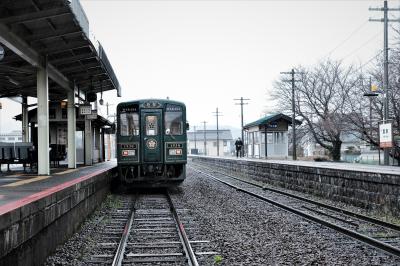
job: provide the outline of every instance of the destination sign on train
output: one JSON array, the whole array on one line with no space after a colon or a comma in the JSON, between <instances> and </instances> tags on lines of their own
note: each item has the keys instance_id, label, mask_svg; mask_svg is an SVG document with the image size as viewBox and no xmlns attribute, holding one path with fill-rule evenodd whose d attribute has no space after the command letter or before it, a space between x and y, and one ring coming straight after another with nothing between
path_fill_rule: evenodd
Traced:
<instances>
[{"instance_id":1,"label":"destination sign on train","mask_svg":"<svg viewBox=\"0 0 400 266\"><path fill-rule=\"evenodd\" d=\"M167 105L166 107L166 111L172 112L181 111L182 111L182 107L177 105Z\"/></svg>"},{"instance_id":2,"label":"destination sign on train","mask_svg":"<svg viewBox=\"0 0 400 266\"><path fill-rule=\"evenodd\" d=\"M138 112L138 106L136 105L132 105L134 106L129 106L121 107L121 112Z\"/></svg>"}]
</instances>

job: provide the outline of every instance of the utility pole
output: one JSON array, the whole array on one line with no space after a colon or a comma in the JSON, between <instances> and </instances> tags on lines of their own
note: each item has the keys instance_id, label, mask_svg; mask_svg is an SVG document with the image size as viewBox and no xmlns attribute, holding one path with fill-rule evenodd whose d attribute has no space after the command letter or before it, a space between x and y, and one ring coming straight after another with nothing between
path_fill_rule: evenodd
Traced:
<instances>
[{"instance_id":1,"label":"utility pole","mask_svg":"<svg viewBox=\"0 0 400 266\"><path fill-rule=\"evenodd\" d=\"M369 21L376 22L384 22L384 82L383 86L384 98L384 122L387 122L389 119L389 87L388 80L389 82L388 59L388 22L398 22L398 19L388 19L388 11L399 11L400 8L388 8L387 0L384 0L384 8L369 8L370 11L383 11L383 19L369 19ZM389 149L384 147L384 165L389 165Z\"/></svg>"},{"instance_id":2,"label":"utility pole","mask_svg":"<svg viewBox=\"0 0 400 266\"><path fill-rule=\"evenodd\" d=\"M212 113L216 116L217 133L217 156L219 156L219 118L218 120L219 116L223 116L222 115L219 111L217 106L216 110L217 111Z\"/></svg>"},{"instance_id":3,"label":"utility pole","mask_svg":"<svg viewBox=\"0 0 400 266\"><path fill-rule=\"evenodd\" d=\"M197 152L197 147L196 132L196 126L194 126L194 139L195 149Z\"/></svg>"},{"instance_id":4,"label":"utility pole","mask_svg":"<svg viewBox=\"0 0 400 266\"><path fill-rule=\"evenodd\" d=\"M283 81L291 82L292 88L292 134L293 148L292 146L293 151L292 156L293 160L297 160L296 149L296 132L295 107L295 82L299 80L295 80L295 74L300 74L300 72L295 72L295 70L293 69L289 72L281 72L281 74L289 74L291 75L291 79L289 80L285 80Z\"/></svg>"},{"instance_id":5,"label":"utility pole","mask_svg":"<svg viewBox=\"0 0 400 266\"><path fill-rule=\"evenodd\" d=\"M200 123L203 123L204 133L204 155L207 155L206 146L207 146L206 139L206 123L208 122L204 121Z\"/></svg>"},{"instance_id":6,"label":"utility pole","mask_svg":"<svg viewBox=\"0 0 400 266\"><path fill-rule=\"evenodd\" d=\"M240 101L239 103L235 103L235 105L240 105L241 107L241 139L244 145L244 133L243 126L244 128L243 111L243 105L247 105L248 103L243 101L248 101L251 99L246 99L242 97L238 98L240 99L234 99L234 101ZM244 156L244 148L245 144L244 146L243 144L241 152L242 154L240 155Z\"/></svg>"}]
</instances>

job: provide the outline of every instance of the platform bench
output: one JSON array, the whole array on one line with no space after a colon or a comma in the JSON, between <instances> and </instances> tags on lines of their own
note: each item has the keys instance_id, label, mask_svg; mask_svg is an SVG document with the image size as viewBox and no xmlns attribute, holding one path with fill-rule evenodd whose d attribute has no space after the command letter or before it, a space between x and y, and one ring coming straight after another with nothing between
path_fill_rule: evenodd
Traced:
<instances>
[{"instance_id":1,"label":"platform bench","mask_svg":"<svg viewBox=\"0 0 400 266\"><path fill-rule=\"evenodd\" d=\"M26 169L26 165L29 164L32 170L33 164L37 162L37 156L34 156L33 144L29 142L22 142L10 143L0 142L0 172L2 164L7 164L7 171L10 171L10 164L22 164L24 168L24 172Z\"/></svg>"}]
</instances>

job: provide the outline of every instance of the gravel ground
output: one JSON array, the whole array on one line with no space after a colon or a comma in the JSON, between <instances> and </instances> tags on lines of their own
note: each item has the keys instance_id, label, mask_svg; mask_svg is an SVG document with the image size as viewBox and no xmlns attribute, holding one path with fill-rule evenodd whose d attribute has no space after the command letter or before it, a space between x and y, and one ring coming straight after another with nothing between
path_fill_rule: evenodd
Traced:
<instances>
[{"instance_id":1,"label":"gravel ground","mask_svg":"<svg viewBox=\"0 0 400 266\"><path fill-rule=\"evenodd\" d=\"M247 174L242 174L238 172L228 171L224 171L224 169L218 169L218 171L251 181L259 184L264 186L278 189L282 191L291 193L291 194L307 198L327 204L353 212L368 216L388 222L400 225L400 218L388 215L383 215L377 210L373 209L369 209L369 210L351 205L343 202L337 201L332 200L318 196L297 191L293 190L285 189L287 188L273 186L268 183L264 182L260 179L256 180ZM193 163L194 166L199 165L199 166L208 168L213 167L211 164L205 164L197 161Z\"/></svg>"},{"instance_id":2,"label":"gravel ground","mask_svg":"<svg viewBox=\"0 0 400 266\"><path fill-rule=\"evenodd\" d=\"M187 178L179 187L170 190L176 207L187 212L183 220L190 220L186 227L195 227L197 230L187 231L190 240L210 240L211 242L203 251L217 251L222 257L214 257L213 261L203 265L400 265L400 260L396 260L375 249L359 243L345 236L286 212L278 208L244 194L192 171L188 167ZM118 202L118 196L109 198L103 204L82 226L81 231L77 233L64 245L59 247L53 256L49 257L45 265L85 265L99 238L98 233L102 231L110 211Z\"/></svg>"},{"instance_id":3,"label":"gravel ground","mask_svg":"<svg viewBox=\"0 0 400 266\"><path fill-rule=\"evenodd\" d=\"M107 231L106 227L110 220L112 209L121 205L123 198L122 196L109 195L99 208L83 223L80 230L76 233L63 245L58 246L54 254L48 258L44 265L46 266L63 265L85 265L85 261L90 261L90 254L96 253L97 249L97 243L101 242L101 233Z\"/></svg>"},{"instance_id":4,"label":"gravel ground","mask_svg":"<svg viewBox=\"0 0 400 266\"><path fill-rule=\"evenodd\" d=\"M181 186L173 190L174 202L181 208L191 209L191 215L197 219L202 232L215 244L222 257L221 265L340 265L400 265L400 260L395 260L383 253L353 240L331 230L305 220L295 215L283 211L278 208L244 194L217 182L213 181L194 172L189 168L187 172L187 178Z\"/></svg>"}]
</instances>

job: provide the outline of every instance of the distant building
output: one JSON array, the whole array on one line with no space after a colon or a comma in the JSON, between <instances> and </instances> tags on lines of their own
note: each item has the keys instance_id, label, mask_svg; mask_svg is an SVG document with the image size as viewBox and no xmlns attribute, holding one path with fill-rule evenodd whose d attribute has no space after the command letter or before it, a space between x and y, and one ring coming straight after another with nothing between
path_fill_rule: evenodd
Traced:
<instances>
[{"instance_id":1,"label":"distant building","mask_svg":"<svg viewBox=\"0 0 400 266\"><path fill-rule=\"evenodd\" d=\"M277 113L273 114L270 114L258 120L243 126L244 132L245 155L248 157L257 158L287 158L289 146L288 143L288 128L292 123L292 118L281 113ZM297 120L296 121L299 125L301 122Z\"/></svg>"},{"instance_id":2,"label":"distant building","mask_svg":"<svg viewBox=\"0 0 400 266\"><path fill-rule=\"evenodd\" d=\"M197 131L187 133L188 141L188 154L197 154L204 155L217 156L217 130L195 130ZM231 130L222 129L218 130L219 140L219 156L228 156L232 154L234 149L233 144L234 142L232 137ZM204 148L204 144L206 141L206 151Z\"/></svg>"},{"instance_id":3,"label":"distant building","mask_svg":"<svg viewBox=\"0 0 400 266\"><path fill-rule=\"evenodd\" d=\"M380 156L378 147L371 146L364 141L360 139L358 132L354 131L348 131L342 133L340 138L342 142L341 149L341 156L340 160L346 162L356 163L375 164L379 164L379 160ZM323 157L324 158L329 159L330 155L329 151L317 143L314 138L311 134L307 134L302 140L302 144L304 148L304 155L303 159L310 160ZM381 159L383 160L383 154Z\"/></svg>"},{"instance_id":4,"label":"distant building","mask_svg":"<svg viewBox=\"0 0 400 266\"><path fill-rule=\"evenodd\" d=\"M22 132L18 130L15 130L8 133L1 133L0 136L0 142L6 142L11 143L18 142L22 142Z\"/></svg>"}]
</instances>

